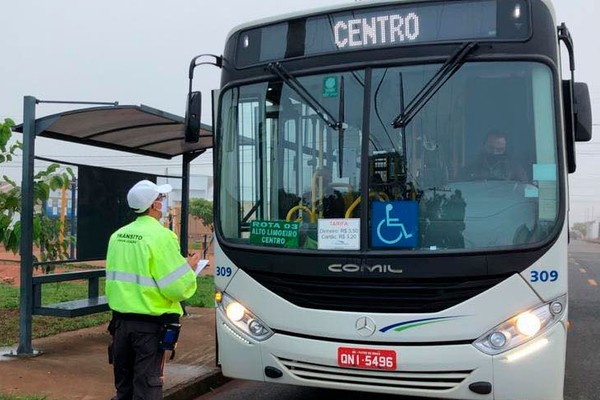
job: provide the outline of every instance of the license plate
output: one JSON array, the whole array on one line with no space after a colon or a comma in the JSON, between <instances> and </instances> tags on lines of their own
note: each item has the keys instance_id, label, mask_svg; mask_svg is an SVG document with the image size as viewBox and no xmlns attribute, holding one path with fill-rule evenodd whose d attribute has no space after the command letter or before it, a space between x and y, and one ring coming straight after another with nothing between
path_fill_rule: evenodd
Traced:
<instances>
[{"instance_id":1,"label":"license plate","mask_svg":"<svg viewBox=\"0 0 600 400\"><path fill-rule=\"evenodd\" d=\"M392 370L396 370L397 362L396 352L394 350L372 349L361 348L339 347L338 350L338 366L343 367L349 367L367 369Z\"/></svg>"}]
</instances>

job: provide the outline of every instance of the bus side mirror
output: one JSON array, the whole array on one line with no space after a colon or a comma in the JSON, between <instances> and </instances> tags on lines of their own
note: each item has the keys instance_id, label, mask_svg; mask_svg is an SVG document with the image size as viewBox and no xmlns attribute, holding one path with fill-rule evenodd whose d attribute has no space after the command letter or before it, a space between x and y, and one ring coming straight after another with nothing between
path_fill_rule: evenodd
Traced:
<instances>
[{"instance_id":1,"label":"bus side mirror","mask_svg":"<svg viewBox=\"0 0 600 400\"><path fill-rule=\"evenodd\" d=\"M191 92L188 97L188 102L186 110L185 127L185 141L194 143L198 142L200 134L201 126L201 92Z\"/></svg>"},{"instance_id":2,"label":"bus side mirror","mask_svg":"<svg viewBox=\"0 0 600 400\"><path fill-rule=\"evenodd\" d=\"M580 82L575 82L573 89L573 97L574 131L575 140L581 142L590 141L592 137L592 114L590 96L588 86L586 83Z\"/></svg>"}]
</instances>

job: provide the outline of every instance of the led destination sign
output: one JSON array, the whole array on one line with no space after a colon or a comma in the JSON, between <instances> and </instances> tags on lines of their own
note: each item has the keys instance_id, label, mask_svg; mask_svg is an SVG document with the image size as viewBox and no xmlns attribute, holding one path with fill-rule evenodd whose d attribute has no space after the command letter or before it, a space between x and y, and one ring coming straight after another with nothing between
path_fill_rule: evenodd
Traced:
<instances>
[{"instance_id":1,"label":"led destination sign","mask_svg":"<svg viewBox=\"0 0 600 400\"><path fill-rule=\"evenodd\" d=\"M358 19L352 19L345 21L338 21L334 26L334 38L336 46L340 49L348 47L357 47L390 43L391 44L407 41L414 41L418 39L420 34L419 17L416 13L410 12L404 17L398 14L385 15L374 17Z\"/></svg>"},{"instance_id":2,"label":"led destination sign","mask_svg":"<svg viewBox=\"0 0 600 400\"><path fill-rule=\"evenodd\" d=\"M455 0L435 2L399 2L393 5L354 9L316 16L294 18L287 21L239 32L235 49L235 58L237 66L247 66L259 63L296 57L383 47L392 47L430 43L476 41L521 40L528 39L531 33L531 26L529 18L529 5L527 0L478 0L460 1Z\"/></svg>"}]
</instances>

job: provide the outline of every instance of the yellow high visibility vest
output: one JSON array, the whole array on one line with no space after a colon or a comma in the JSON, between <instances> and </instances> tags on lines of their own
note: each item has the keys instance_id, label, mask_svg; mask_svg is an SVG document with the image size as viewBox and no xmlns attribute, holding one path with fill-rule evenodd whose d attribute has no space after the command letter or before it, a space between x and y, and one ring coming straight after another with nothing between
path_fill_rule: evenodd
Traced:
<instances>
[{"instance_id":1,"label":"yellow high visibility vest","mask_svg":"<svg viewBox=\"0 0 600 400\"><path fill-rule=\"evenodd\" d=\"M180 302L192 296L196 290L196 276L187 261L181 254L177 236L171 231L160 224L155 218L145 215L139 217L133 222L121 228L112 234L109 242L106 263L106 295L110 309L123 313L132 313L156 316L168 313L182 315L183 311Z\"/></svg>"}]
</instances>

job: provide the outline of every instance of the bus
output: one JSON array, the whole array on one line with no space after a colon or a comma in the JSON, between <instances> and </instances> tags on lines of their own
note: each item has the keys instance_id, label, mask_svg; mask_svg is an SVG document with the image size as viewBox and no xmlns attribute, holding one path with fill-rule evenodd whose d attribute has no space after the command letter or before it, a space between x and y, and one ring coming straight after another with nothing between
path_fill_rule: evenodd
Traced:
<instances>
[{"instance_id":1,"label":"bus","mask_svg":"<svg viewBox=\"0 0 600 400\"><path fill-rule=\"evenodd\" d=\"M563 400L568 311L568 174L576 170L575 142L591 139L591 115L587 85L575 81L574 43L566 25L557 23L552 5L546 0L381 0L353 2L246 23L232 30L217 63L222 68L220 90L213 92L216 244L215 261L217 358L225 377L326 388L445 399Z\"/></svg>"}]
</instances>

